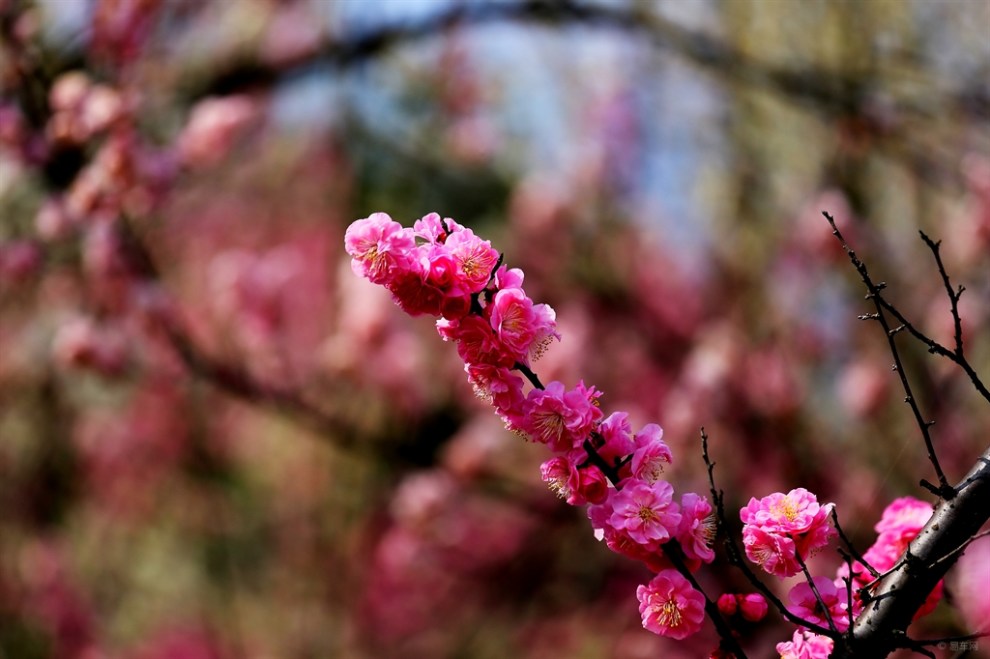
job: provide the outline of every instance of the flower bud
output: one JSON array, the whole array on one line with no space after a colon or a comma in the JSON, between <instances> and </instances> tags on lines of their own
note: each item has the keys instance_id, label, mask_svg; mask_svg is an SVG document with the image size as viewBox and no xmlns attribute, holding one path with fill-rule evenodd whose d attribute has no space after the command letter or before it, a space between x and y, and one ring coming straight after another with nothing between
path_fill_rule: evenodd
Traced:
<instances>
[{"instance_id":1,"label":"flower bud","mask_svg":"<svg viewBox=\"0 0 990 659\"><path fill-rule=\"evenodd\" d=\"M743 618L751 622L757 622L763 619L766 615L768 611L768 605L766 599L760 594L754 593L737 596L739 611Z\"/></svg>"},{"instance_id":2,"label":"flower bud","mask_svg":"<svg viewBox=\"0 0 990 659\"><path fill-rule=\"evenodd\" d=\"M729 617L735 614L737 609L737 600L735 595L729 593L725 593L718 598L717 603L718 609L724 616Z\"/></svg>"}]
</instances>

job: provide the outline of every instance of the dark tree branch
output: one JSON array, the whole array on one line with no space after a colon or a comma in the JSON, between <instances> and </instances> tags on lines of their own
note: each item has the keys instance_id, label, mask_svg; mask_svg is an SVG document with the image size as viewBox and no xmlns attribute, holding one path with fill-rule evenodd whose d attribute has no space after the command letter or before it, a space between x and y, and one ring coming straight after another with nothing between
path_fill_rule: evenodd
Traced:
<instances>
[{"instance_id":1,"label":"dark tree branch","mask_svg":"<svg viewBox=\"0 0 990 659\"><path fill-rule=\"evenodd\" d=\"M985 388L962 354L961 325L956 325L956 351L951 351L918 332L882 294L884 285L873 281L863 263L845 241L829 213L823 213L867 288L869 297L874 303L877 312L868 316L879 321L885 332L910 405L920 428L941 484L936 490L942 497L931 517L894 567L878 577L870 587L876 591L853 627L853 632L839 641L832 655L835 659L850 659L858 657L885 657L896 648L907 648L933 657L924 646L929 644L907 638L906 629L928 596L962 552L963 548L979 534L979 530L990 518L990 506L985 505L990 498L990 446L986 449L966 476L954 488L947 484L935 458L928 431L930 424L923 420L912 395L897 354L894 334L905 328L932 351L950 358L967 372L979 392L986 397ZM954 322L959 322L957 302L962 289L954 293L938 252L938 245L922 235L932 251L951 301ZM891 331L884 314L888 313L902 324Z\"/></svg>"},{"instance_id":2,"label":"dark tree branch","mask_svg":"<svg viewBox=\"0 0 990 659\"><path fill-rule=\"evenodd\" d=\"M920 484L944 499L952 499L956 494L955 490L950 486L937 458L930 432L931 422L924 419L919 408L902 363L894 336L908 324L904 321L900 327L892 329L886 318L885 311L886 305L881 292L887 286L882 282L877 283L873 281L866 267L842 236L833 219L827 212L823 212L833 231L868 290L867 298L873 302L876 312L859 318L876 320L883 328L894 363L893 370L897 371L902 387L905 392L905 401L909 406L922 435L930 461L936 474L939 484L936 489L924 480Z\"/></svg>"}]
</instances>

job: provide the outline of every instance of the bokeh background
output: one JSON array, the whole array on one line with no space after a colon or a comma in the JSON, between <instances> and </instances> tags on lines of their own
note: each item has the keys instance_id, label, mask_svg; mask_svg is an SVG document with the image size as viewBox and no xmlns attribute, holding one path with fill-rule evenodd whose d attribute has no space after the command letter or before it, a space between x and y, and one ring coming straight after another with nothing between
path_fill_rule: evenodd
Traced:
<instances>
[{"instance_id":1,"label":"bokeh background","mask_svg":"<svg viewBox=\"0 0 990 659\"><path fill-rule=\"evenodd\" d=\"M916 482L933 476L878 326L860 321L864 290L819 212L828 210L903 312L936 338L951 344L949 303L919 228L939 240L952 281L967 286L960 308L969 357L985 379L990 373L990 6L986 0L690 0L554 2L407 0L0 0L0 658L70 658L628 658L705 656L717 643L710 626L688 641L673 643L641 629L634 592L649 572L596 542L583 512L555 499L538 477L544 451L509 433L471 392L453 348L440 341L429 319L404 317L384 292L352 275L343 247L343 230L354 220L379 210L406 224L434 210L475 229L526 272L527 293L556 308L562 338L535 367L542 379L597 385L606 411L628 410L635 426L660 422L677 461L669 474L678 490L707 491L698 430L705 425L730 510L773 491L804 486L837 505L847 533L865 550L883 506L899 495L929 498ZM904 337L902 351L950 479L962 477L986 443L990 414L964 375ZM949 577L947 602L913 631L920 637L970 633L989 618L990 551L984 538ZM744 640L755 656L768 656L792 631L772 612ZM749 589L721 560L701 577L710 595ZM937 649L938 657L989 656L987 641ZM830 550L813 559L816 571L831 575L841 560Z\"/></svg>"}]
</instances>

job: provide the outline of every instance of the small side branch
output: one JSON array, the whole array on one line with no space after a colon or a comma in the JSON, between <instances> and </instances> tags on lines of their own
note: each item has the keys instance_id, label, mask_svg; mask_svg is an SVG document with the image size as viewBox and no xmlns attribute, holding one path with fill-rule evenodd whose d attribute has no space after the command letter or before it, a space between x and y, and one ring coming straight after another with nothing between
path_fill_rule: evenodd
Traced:
<instances>
[{"instance_id":1,"label":"small side branch","mask_svg":"<svg viewBox=\"0 0 990 659\"><path fill-rule=\"evenodd\" d=\"M766 598L769 603L786 619L796 625L804 627L817 634L836 638L838 634L829 629L810 622L791 612L777 596L762 582L745 561L742 551L737 544L732 534L726 532L726 546L729 562L740 570L755 589ZM711 489L716 507L716 511L719 527L726 528L726 515L722 493L716 489L713 475L714 465L710 458L708 450L708 436L702 427L701 432L703 452L703 458L708 469Z\"/></svg>"},{"instance_id":2,"label":"small side branch","mask_svg":"<svg viewBox=\"0 0 990 659\"><path fill-rule=\"evenodd\" d=\"M703 595L705 602L705 609L706 613L713 623L722 640L721 646L739 659L748 659L746 655L733 632L722 616L716 603L707 595L686 565L683 559L683 551L675 540L662 545L663 553L681 575L685 577L694 589Z\"/></svg>"},{"instance_id":3,"label":"small side branch","mask_svg":"<svg viewBox=\"0 0 990 659\"><path fill-rule=\"evenodd\" d=\"M921 485L943 499L950 500L956 496L956 491L949 483L942 469L936 454L930 431L931 422L925 420L922 415L904 369L895 338L897 333L911 325L898 312L895 317L900 321L901 325L892 329L884 313L891 306L883 298L882 291L886 284L874 282L864 264L844 239L830 213L823 212L833 231L868 290L867 298L873 302L876 312L864 318L878 321L884 331L894 363L893 368L898 374L905 396L904 400L909 406L922 435L930 462L937 476L938 486L936 487L922 479Z\"/></svg>"}]
</instances>

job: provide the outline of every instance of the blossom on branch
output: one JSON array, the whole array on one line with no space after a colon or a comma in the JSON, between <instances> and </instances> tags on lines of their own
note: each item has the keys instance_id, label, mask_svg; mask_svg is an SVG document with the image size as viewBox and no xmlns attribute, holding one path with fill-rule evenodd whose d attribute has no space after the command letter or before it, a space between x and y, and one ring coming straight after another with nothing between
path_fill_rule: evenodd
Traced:
<instances>
[{"instance_id":1,"label":"blossom on branch","mask_svg":"<svg viewBox=\"0 0 990 659\"><path fill-rule=\"evenodd\" d=\"M696 633L700 628L705 616L705 601L703 595L692 587L685 577L674 570L664 570L648 583L637 588L637 597L640 603L639 607L644 628L660 635L679 640Z\"/></svg>"}]
</instances>

